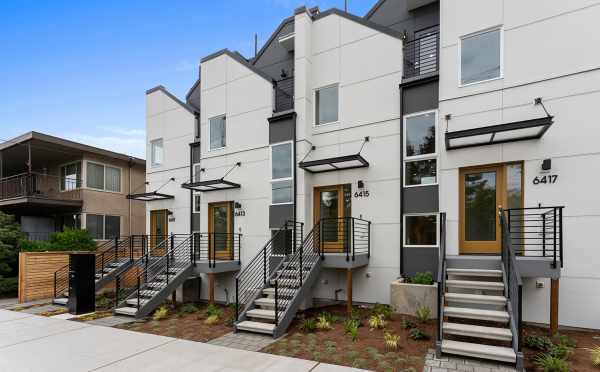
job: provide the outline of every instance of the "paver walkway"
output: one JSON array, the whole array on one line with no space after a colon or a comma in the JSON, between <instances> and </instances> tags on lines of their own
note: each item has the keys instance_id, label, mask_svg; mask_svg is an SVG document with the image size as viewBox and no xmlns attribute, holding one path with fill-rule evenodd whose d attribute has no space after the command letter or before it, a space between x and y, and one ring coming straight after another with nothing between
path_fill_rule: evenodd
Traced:
<instances>
[{"instance_id":1,"label":"paver walkway","mask_svg":"<svg viewBox=\"0 0 600 372\"><path fill-rule=\"evenodd\" d=\"M231 348L252 351L259 351L265 347L276 341L272 336L241 332L236 333L230 333L209 341L208 344L223 346Z\"/></svg>"},{"instance_id":2,"label":"paver walkway","mask_svg":"<svg viewBox=\"0 0 600 372\"><path fill-rule=\"evenodd\" d=\"M452 356L445 356L439 359L435 357L435 350L430 349L426 357L425 366L423 372L516 372L516 369L506 364L491 363L470 358L464 358Z\"/></svg>"},{"instance_id":3,"label":"paver walkway","mask_svg":"<svg viewBox=\"0 0 600 372\"><path fill-rule=\"evenodd\" d=\"M243 371L292 372L346 372L359 370L299 359L254 352L142 333L113 328L92 325L80 322L38 316L26 313L4 310L0 310L0 372L15 372L34 371L38 372L101 371L131 371L158 372L173 371L182 372L201 371L205 372L218 371L239 372Z\"/></svg>"}]
</instances>

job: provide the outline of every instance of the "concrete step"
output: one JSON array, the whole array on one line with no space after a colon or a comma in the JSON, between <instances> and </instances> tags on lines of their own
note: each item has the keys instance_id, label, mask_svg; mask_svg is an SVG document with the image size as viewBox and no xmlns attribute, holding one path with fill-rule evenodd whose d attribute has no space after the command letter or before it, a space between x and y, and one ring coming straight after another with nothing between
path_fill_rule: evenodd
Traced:
<instances>
[{"instance_id":1,"label":"concrete step","mask_svg":"<svg viewBox=\"0 0 600 372\"><path fill-rule=\"evenodd\" d=\"M126 303L131 306L136 307L138 302L137 298L131 298L133 299L128 299L127 298ZM150 300L148 299L146 299L140 298L140 306L142 306Z\"/></svg>"},{"instance_id":2,"label":"concrete step","mask_svg":"<svg viewBox=\"0 0 600 372\"><path fill-rule=\"evenodd\" d=\"M516 354L512 348L495 346L488 345L448 340L443 340L441 347L443 353L459 355L477 358L492 360L510 363L516 363Z\"/></svg>"},{"instance_id":3,"label":"concrete step","mask_svg":"<svg viewBox=\"0 0 600 372\"><path fill-rule=\"evenodd\" d=\"M259 333L269 334L273 334L275 328L275 324L266 323L250 321L243 321L236 324L236 329L250 332Z\"/></svg>"},{"instance_id":4,"label":"concrete step","mask_svg":"<svg viewBox=\"0 0 600 372\"><path fill-rule=\"evenodd\" d=\"M299 276L299 271L297 270L292 270L286 269L288 270L279 270L278 269L277 274L283 277L294 278L298 278ZM305 270L303 272L303 276L307 276L305 275L309 272Z\"/></svg>"},{"instance_id":5,"label":"concrete step","mask_svg":"<svg viewBox=\"0 0 600 372\"><path fill-rule=\"evenodd\" d=\"M504 290L504 284L501 282L477 281L459 280L446 280L446 284L447 288L467 289L480 290L495 290L500 291Z\"/></svg>"},{"instance_id":6,"label":"concrete step","mask_svg":"<svg viewBox=\"0 0 600 372\"><path fill-rule=\"evenodd\" d=\"M273 310L259 309L253 309L246 312L246 316L250 318L257 318L269 320L273 320L274 322L275 316L275 311Z\"/></svg>"},{"instance_id":7,"label":"concrete step","mask_svg":"<svg viewBox=\"0 0 600 372\"><path fill-rule=\"evenodd\" d=\"M135 316L137 312L137 308L133 307L123 307L115 309L115 313L128 316Z\"/></svg>"},{"instance_id":8,"label":"concrete step","mask_svg":"<svg viewBox=\"0 0 600 372\"><path fill-rule=\"evenodd\" d=\"M144 288L144 289L141 290L140 297L143 298L151 298L160 293L160 291L152 290Z\"/></svg>"},{"instance_id":9,"label":"concrete step","mask_svg":"<svg viewBox=\"0 0 600 372\"><path fill-rule=\"evenodd\" d=\"M52 303L57 305L61 305L66 306L68 303L68 298L66 297L60 297L62 298L57 298L53 299Z\"/></svg>"},{"instance_id":10,"label":"concrete step","mask_svg":"<svg viewBox=\"0 0 600 372\"><path fill-rule=\"evenodd\" d=\"M278 290L278 295L284 297L289 298L287 297L292 297L294 293L287 288L284 290ZM275 288L272 287L270 288L263 289L262 293L265 295L270 296L274 296L275 294Z\"/></svg>"},{"instance_id":11,"label":"concrete step","mask_svg":"<svg viewBox=\"0 0 600 372\"><path fill-rule=\"evenodd\" d=\"M162 288L166 285L162 282L158 281L154 281L145 284L145 288L150 288L148 289L157 288Z\"/></svg>"},{"instance_id":12,"label":"concrete step","mask_svg":"<svg viewBox=\"0 0 600 372\"><path fill-rule=\"evenodd\" d=\"M454 317L458 318L479 320L490 321L504 323L508 323L509 319L509 315L507 311L488 310L472 308L444 307L444 316L450 317Z\"/></svg>"},{"instance_id":13,"label":"concrete step","mask_svg":"<svg viewBox=\"0 0 600 372\"><path fill-rule=\"evenodd\" d=\"M506 297L502 296L482 295L475 294L457 293L445 293L445 297L446 301L450 303L473 304L485 305L502 306L506 305L507 301Z\"/></svg>"},{"instance_id":14,"label":"concrete step","mask_svg":"<svg viewBox=\"0 0 600 372\"><path fill-rule=\"evenodd\" d=\"M476 269L468 269L448 268L446 271L447 275L464 276L487 277L502 278L502 270Z\"/></svg>"},{"instance_id":15,"label":"concrete step","mask_svg":"<svg viewBox=\"0 0 600 372\"><path fill-rule=\"evenodd\" d=\"M467 324L444 322L443 325L443 330L445 334L447 334L472 337L488 339L504 341L512 341L512 334L511 330L507 328L491 327L482 326Z\"/></svg>"},{"instance_id":16,"label":"concrete step","mask_svg":"<svg viewBox=\"0 0 600 372\"><path fill-rule=\"evenodd\" d=\"M260 298L254 301L255 305L262 307L260 308L269 309L274 309L275 307L275 299L273 298ZM284 301L278 301L278 306L280 309L285 307Z\"/></svg>"}]
</instances>

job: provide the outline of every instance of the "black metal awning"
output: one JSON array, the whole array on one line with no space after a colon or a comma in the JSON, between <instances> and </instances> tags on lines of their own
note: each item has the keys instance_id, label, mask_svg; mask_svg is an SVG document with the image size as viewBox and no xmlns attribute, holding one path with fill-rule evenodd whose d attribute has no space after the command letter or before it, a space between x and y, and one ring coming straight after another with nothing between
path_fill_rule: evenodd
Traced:
<instances>
[{"instance_id":1,"label":"black metal awning","mask_svg":"<svg viewBox=\"0 0 600 372\"><path fill-rule=\"evenodd\" d=\"M311 173L319 173L333 171L368 167L370 163L359 154L356 154L323 159L308 161L303 161L299 163L299 167Z\"/></svg>"},{"instance_id":2,"label":"black metal awning","mask_svg":"<svg viewBox=\"0 0 600 372\"><path fill-rule=\"evenodd\" d=\"M451 132L446 132L445 137L446 150L450 150L512 142L535 139L541 138L553 123L553 116L548 115L546 117L482 127Z\"/></svg>"},{"instance_id":3,"label":"black metal awning","mask_svg":"<svg viewBox=\"0 0 600 372\"><path fill-rule=\"evenodd\" d=\"M173 199L174 197L175 196L171 195L160 193L156 191L153 192L143 193L132 194L128 194L126 197L127 199L143 201L151 201L160 200Z\"/></svg>"},{"instance_id":4,"label":"black metal awning","mask_svg":"<svg viewBox=\"0 0 600 372\"><path fill-rule=\"evenodd\" d=\"M241 186L240 184L224 180L223 177L219 179L209 180L204 181L194 182L185 183L180 186L183 188L201 192L205 192L221 190L234 189L240 188Z\"/></svg>"}]
</instances>

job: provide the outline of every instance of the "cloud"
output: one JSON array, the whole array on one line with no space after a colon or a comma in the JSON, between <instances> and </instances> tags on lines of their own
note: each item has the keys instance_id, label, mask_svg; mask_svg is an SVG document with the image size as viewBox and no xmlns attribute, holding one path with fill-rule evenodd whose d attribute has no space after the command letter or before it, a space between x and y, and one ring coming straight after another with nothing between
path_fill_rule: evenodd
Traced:
<instances>
[{"instance_id":1,"label":"cloud","mask_svg":"<svg viewBox=\"0 0 600 372\"><path fill-rule=\"evenodd\" d=\"M68 139L88 145L140 158L145 159L145 147L146 139L144 130L107 127L100 127L107 133L104 135L93 135L80 133L76 133L68 136Z\"/></svg>"}]
</instances>

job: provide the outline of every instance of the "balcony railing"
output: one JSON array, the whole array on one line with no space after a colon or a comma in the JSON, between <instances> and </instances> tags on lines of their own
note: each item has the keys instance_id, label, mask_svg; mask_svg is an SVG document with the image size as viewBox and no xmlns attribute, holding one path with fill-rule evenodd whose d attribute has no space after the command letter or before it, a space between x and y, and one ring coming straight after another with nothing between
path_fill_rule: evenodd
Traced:
<instances>
[{"instance_id":1,"label":"balcony railing","mask_svg":"<svg viewBox=\"0 0 600 372\"><path fill-rule=\"evenodd\" d=\"M405 41L403 48L404 63L403 66L403 79L407 79L414 78L438 72L439 68L439 32L432 32L409 41Z\"/></svg>"},{"instance_id":2,"label":"balcony railing","mask_svg":"<svg viewBox=\"0 0 600 372\"><path fill-rule=\"evenodd\" d=\"M81 200L81 191L80 193L81 180L68 178L61 179L60 177L36 173L26 173L0 179L0 200L28 197L62 200L73 200L71 201Z\"/></svg>"},{"instance_id":3,"label":"balcony railing","mask_svg":"<svg viewBox=\"0 0 600 372\"><path fill-rule=\"evenodd\" d=\"M281 112L293 109L294 107L294 75L277 81L273 81L274 97L274 102L273 113Z\"/></svg>"}]
</instances>

